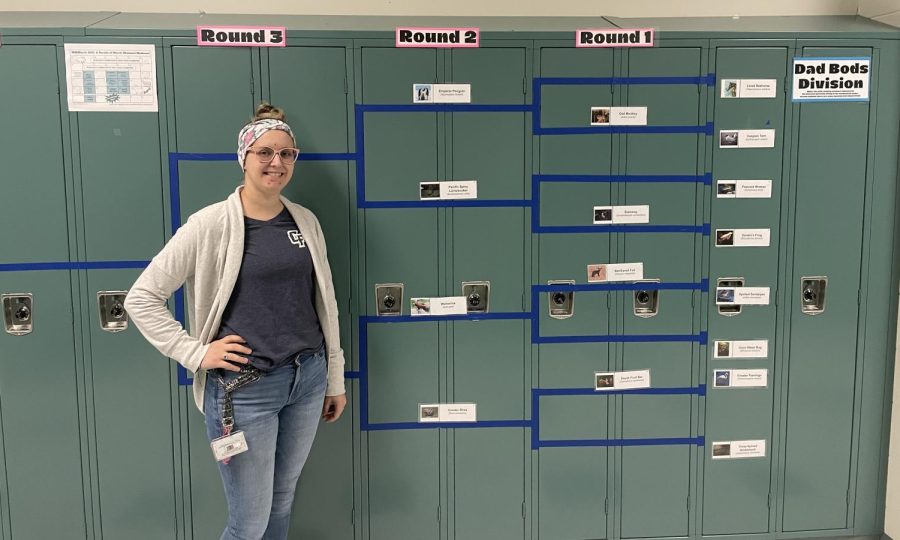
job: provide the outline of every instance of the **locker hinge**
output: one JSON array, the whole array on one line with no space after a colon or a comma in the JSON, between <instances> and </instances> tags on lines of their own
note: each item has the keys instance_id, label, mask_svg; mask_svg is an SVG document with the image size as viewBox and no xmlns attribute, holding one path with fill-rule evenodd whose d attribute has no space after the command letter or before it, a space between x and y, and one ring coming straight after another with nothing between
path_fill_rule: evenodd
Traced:
<instances>
[{"instance_id":1,"label":"locker hinge","mask_svg":"<svg viewBox=\"0 0 900 540\"><path fill-rule=\"evenodd\" d=\"M611 310L611 298L609 294L607 294L607 307L608 311Z\"/></svg>"},{"instance_id":2,"label":"locker hinge","mask_svg":"<svg viewBox=\"0 0 900 540\"><path fill-rule=\"evenodd\" d=\"M523 312L526 310L526 297L524 293L523 293L521 297L521 308Z\"/></svg>"},{"instance_id":3,"label":"locker hinge","mask_svg":"<svg viewBox=\"0 0 900 540\"><path fill-rule=\"evenodd\" d=\"M850 490L848 487L846 494L846 506L849 507L850 505Z\"/></svg>"},{"instance_id":4,"label":"locker hinge","mask_svg":"<svg viewBox=\"0 0 900 540\"><path fill-rule=\"evenodd\" d=\"M687 498L686 505L687 512L690 513L691 507L691 498L689 495Z\"/></svg>"},{"instance_id":5,"label":"locker hinge","mask_svg":"<svg viewBox=\"0 0 900 540\"><path fill-rule=\"evenodd\" d=\"M525 78L523 78L522 83L523 95L527 95L527 79Z\"/></svg>"},{"instance_id":6,"label":"locker hinge","mask_svg":"<svg viewBox=\"0 0 900 540\"><path fill-rule=\"evenodd\" d=\"M693 309L695 306L695 300L697 292L696 290L691 292L691 305Z\"/></svg>"},{"instance_id":7,"label":"locker hinge","mask_svg":"<svg viewBox=\"0 0 900 540\"><path fill-rule=\"evenodd\" d=\"M251 75L250 80L250 91L253 102L255 103L256 100L255 95L255 83L253 78Z\"/></svg>"},{"instance_id":8,"label":"locker hinge","mask_svg":"<svg viewBox=\"0 0 900 540\"><path fill-rule=\"evenodd\" d=\"M437 522L440 523L441 523L441 508L440 504L437 508Z\"/></svg>"},{"instance_id":9,"label":"locker hinge","mask_svg":"<svg viewBox=\"0 0 900 540\"><path fill-rule=\"evenodd\" d=\"M352 508L351 511L351 525L355 526L355 514L356 516L355 508Z\"/></svg>"},{"instance_id":10,"label":"locker hinge","mask_svg":"<svg viewBox=\"0 0 900 540\"><path fill-rule=\"evenodd\" d=\"M770 491L767 496L767 507L770 508L772 507L773 500L772 499L772 494Z\"/></svg>"},{"instance_id":11,"label":"locker hinge","mask_svg":"<svg viewBox=\"0 0 900 540\"><path fill-rule=\"evenodd\" d=\"M862 294L861 287L858 291L857 300L858 306L861 305L861 296Z\"/></svg>"},{"instance_id":12,"label":"locker hinge","mask_svg":"<svg viewBox=\"0 0 900 540\"><path fill-rule=\"evenodd\" d=\"M345 95L349 93L348 82L347 78L344 78L343 83L343 90Z\"/></svg>"},{"instance_id":13,"label":"locker hinge","mask_svg":"<svg viewBox=\"0 0 900 540\"><path fill-rule=\"evenodd\" d=\"M524 520L526 517L526 505L525 501L523 501L521 506L522 512L522 519Z\"/></svg>"},{"instance_id":14,"label":"locker hinge","mask_svg":"<svg viewBox=\"0 0 900 540\"><path fill-rule=\"evenodd\" d=\"M609 500L607 497L604 502L604 512L607 516L609 513L609 507L608 502L609 504Z\"/></svg>"}]
</instances>

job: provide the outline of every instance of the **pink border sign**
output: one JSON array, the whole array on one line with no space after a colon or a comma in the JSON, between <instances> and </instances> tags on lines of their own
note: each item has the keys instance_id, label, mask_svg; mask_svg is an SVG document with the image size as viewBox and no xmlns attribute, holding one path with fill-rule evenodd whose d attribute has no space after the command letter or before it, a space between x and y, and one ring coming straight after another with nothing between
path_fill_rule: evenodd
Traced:
<instances>
[{"instance_id":1,"label":"pink border sign","mask_svg":"<svg viewBox=\"0 0 900 540\"><path fill-rule=\"evenodd\" d=\"M580 29L576 30L575 39L575 46L581 48L599 48L622 47L654 47L655 31L653 28L640 28L638 29ZM582 33L587 33L591 34L591 43L582 43ZM611 42L607 40L610 35L616 36L615 41ZM603 41L598 43L596 40L598 36L602 37ZM636 37L637 41L632 40Z\"/></svg>"},{"instance_id":2,"label":"pink border sign","mask_svg":"<svg viewBox=\"0 0 900 540\"><path fill-rule=\"evenodd\" d=\"M196 28L197 46L226 47L286 47L286 27L252 26L198 26ZM208 41L203 39L206 32L212 32L214 36L222 33L226 34L226 38L237 37L235 41Z\"/></svg>"},{"instance_id":3,"label":"pink border sign","mask_svg":"<svg viewBox=\"0 0 900 540\"><path fill-rule=\"evenodd\" d=\"M399 48L478 48L480 44L480 29L473 27L441 28L427 28L397 27L395 33L395 46Z\"/></svg>"}]
</instances>

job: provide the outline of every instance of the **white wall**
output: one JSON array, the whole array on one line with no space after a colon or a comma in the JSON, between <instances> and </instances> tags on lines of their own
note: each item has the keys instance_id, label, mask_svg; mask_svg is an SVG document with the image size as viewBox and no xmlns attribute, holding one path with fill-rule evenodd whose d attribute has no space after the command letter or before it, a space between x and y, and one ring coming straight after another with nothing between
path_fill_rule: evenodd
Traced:
<instances>
[{"instance_id":1,"label":"white wall","mask_svg":"<svg viewBox=\"0 0 900 540\"><path fill-rule=\"evenodd\" d=\"M189 13L203 11L211 13L362 15L454 15L495 16L616 16L624 17L723 16L851 15L855 13L900 27L900 0L757 0L741 2L722 0L692 0L688 2L673 2L669 0L610 0L603 2L595 0L457 0L453 2L426 0L274 0L250 5L244 0L155 0L151 2L130 0L0 0L0 11L104 11ZM896 540L900 540L900 369L896 369L891 442L885 532Z\"/></svg>"},{"instance_id":2,"label":"white wall","mask_svg":"<svg viewBox=\"0 0 900 540\"><path fill-rule=\"evenodd\" d=\"M458 0L450 1L420 0L275 0L251 3L239 0L0 0L0 10L35 11L113 11L136 12L185 12L279 14L378 15L440 15L535 16L601 16L605 15L628 17L764 15L803 15L856 14L859 0L755 0L748 1L718 0L695 0L676 2L669 0L488 0Z\"/></svg>"}]
</instances>

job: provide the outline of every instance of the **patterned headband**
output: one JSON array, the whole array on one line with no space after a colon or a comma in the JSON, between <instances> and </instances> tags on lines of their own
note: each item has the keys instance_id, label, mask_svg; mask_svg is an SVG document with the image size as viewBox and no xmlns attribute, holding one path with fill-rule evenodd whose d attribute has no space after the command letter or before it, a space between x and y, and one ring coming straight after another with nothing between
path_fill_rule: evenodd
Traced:
<instances>
[{"instance_id":1,"label":"patterned headband","mask_svg":"<svg viewBox=\"0 0 900 540\"><path fill-rule=\"evenodd\" d=\"M251 145L264 134L271 130L278 130L286 132L292 139L296 146L296 140L292 131L289 125L281 120L267 118L255 121L248 124L240 131L238 138L238 144L237 155L240 167L244 171L244 163L247 152Z\"/></svg>"}]
</instances>

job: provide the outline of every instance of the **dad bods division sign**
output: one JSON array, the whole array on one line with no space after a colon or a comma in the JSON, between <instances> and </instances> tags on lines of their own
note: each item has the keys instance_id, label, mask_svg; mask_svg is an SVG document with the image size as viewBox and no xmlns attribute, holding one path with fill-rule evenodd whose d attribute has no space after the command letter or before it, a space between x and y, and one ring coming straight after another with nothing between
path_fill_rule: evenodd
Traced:
<instances>
[{"instance_id":1,"label":"dad bods division sign","mask_svg":"<svg viewBox=\"0 0 900 540\"><path fill-rule=\"evenodd\" d=\"M871 58L860 57L858 58L794 58L793 67L793 87L792 100L796 102L817 101L869 101L870 70Z\"/></svg>"}]
</instances>

